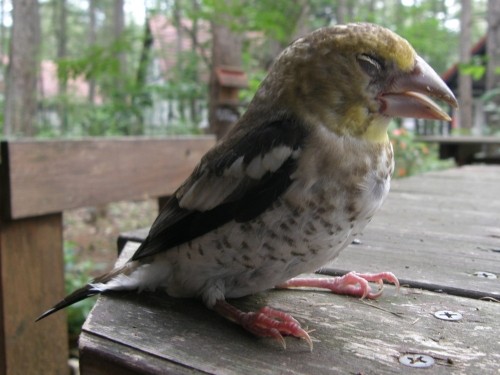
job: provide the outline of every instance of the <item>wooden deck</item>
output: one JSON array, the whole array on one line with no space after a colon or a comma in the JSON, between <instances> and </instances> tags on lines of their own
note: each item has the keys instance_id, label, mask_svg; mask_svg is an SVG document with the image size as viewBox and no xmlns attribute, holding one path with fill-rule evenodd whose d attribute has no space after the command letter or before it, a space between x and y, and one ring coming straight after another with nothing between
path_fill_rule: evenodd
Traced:
<instances>
[{"instance_id":1,"label":"wooden deck","mask_svg":"<svg viewBox=\"0 0 500 375\"><path fill-rule=\"evenodd\" d=\"M311 353L304 341L288 338L286 351L272 340L255 338L207 309L199 301L174 299L159 293L149 294L128 293L100 297L84 326L80 341L82 374L120 373L124 374L197 373L240 374L388 374L415 373L419 370L401 364L399 360L422 365L431 365L431 374L498 374L500 356L500 166L469 166L395 181L392 190L382 210L368 227L359 245L350 245L336 261L323 271L329 274L340 274L350 270L362 272L393 271L404 285L398 294L393 286L386 286L384 294L378 301L366 301L315 290L274 290L234 301L237 306L250 310L266 305L292 313L310 332L315 345ZM124 234L121 243L125 243L122 261L135 249L144 232ZM462 314L462 320L440 320L433 315L439 311L446 311L452 318Z\"/></svg>"},{"instance_id":2,"label":"wooden deck","mask_svg":"<svg viewBox=\"0 0 500 375\"><path fill-rule=\"evenodd\" d=\"M500 157L498 151L500 147L500 137L496 136L467 136L433 135L425 136L416 137L417 142L437 143L439 146L439 155L441 159L453 158L458 166L462 165L474 163L500 164Z\"/></svg>"}]
</instances>

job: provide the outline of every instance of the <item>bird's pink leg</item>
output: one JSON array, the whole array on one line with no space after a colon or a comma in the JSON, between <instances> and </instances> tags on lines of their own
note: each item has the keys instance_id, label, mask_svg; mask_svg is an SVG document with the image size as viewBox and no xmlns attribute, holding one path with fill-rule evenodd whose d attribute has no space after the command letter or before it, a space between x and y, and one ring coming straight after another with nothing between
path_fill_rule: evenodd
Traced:
<instances>
[{"instance_id":1,"label":"bird's pink leg","mask_svg":"<svg viewBox=\"0 0 500 375\"><path fill-rule=\"evenodd\" d=\"M224 300L218 300L213 309L224 317L240 325L245 329L255 335L261 337L270 337L275 339L280 342L285 349L286 345L283 335L287 335L303 339L308 343L311 350L313 345L310 337L306 331L302 329L299 322L290 315L284 312L276 310L266 306L255 312L244 312L238 309Z\"/></svg>"},{"instance_id":2,"label":"bird's pink leg","mask_svg":"<svg viewBox=\"0 0 500 375\"><path fill-rule=\"evenodd\" d=\"M322 288L330 290L334 293L354 296L362 298L375 299L381 296L383 287L383 280L395 284L399 290L399 282L395 275L389 272L385 272L374 274L363 274L352 272L350 272L343 276L331 278L298 278L292 279L282 284L277 286L277 288L308 287ZM375 282L379 284L379 289L376 293L372 292L368 282Z\"/></svg>"}]
</instances>

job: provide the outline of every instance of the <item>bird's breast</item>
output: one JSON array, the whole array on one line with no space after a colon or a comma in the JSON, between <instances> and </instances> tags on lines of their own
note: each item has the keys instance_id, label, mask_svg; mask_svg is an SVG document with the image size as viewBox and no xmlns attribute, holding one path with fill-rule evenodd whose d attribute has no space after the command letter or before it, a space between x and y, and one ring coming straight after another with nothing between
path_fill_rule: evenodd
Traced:
<instances>
[{"instance_id":1,"label":"bird's breast","mask_svg":"<svg viewBox=\"0 0 500 375\"><path fill-rule=\"evenodd\" d=\"M268 289L302 273L315 271L335 258L365 226L381 205L388 191L392 164L390 152L386 150L377 155L362 152L343 159L332 159L320 152L313 156L305 149L290 187L261 214L253 219L243 222L232 221L206 234L166 252L172 272L164 283L168 292L174 296L202 296L209 306L217 298L224 296L228 298L240 297Z\"/></svg>"}]
</instances>

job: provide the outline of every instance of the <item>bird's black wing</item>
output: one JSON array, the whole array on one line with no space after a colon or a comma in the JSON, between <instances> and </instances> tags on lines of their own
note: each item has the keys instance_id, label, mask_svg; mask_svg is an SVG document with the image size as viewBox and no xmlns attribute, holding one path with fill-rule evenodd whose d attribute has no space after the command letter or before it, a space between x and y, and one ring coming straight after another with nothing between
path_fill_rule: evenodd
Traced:
<instances>
[{"instance_id":1,"label":"bird's black wing","mask_svg":"<svg viewBox=\"0 0 500 375\"><path fill-rule=\"evenodd\" d=\"M132 261L164 251L191 240L215 229L232 220L243 222L253 219L267 209L292 183L292 174L296 170L298 156L307 136L306 127L295 119L288 118L275 121L250 129L236 129L226 140L206 154L192 174L167 203L152 226L148 236L133 256Z\"/></svg>"}]
</instances>

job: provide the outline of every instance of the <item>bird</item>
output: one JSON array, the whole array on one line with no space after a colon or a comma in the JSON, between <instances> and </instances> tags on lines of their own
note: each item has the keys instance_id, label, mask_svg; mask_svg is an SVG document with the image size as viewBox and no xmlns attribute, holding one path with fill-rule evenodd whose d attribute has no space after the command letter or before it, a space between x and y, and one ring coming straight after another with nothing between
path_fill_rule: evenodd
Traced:
<instances>
[{"instance_id":1,"label":"bird","mask_svg":"<svg viewBox=\"0 0 500 375\"><path fill-rule=\"evenodd\" d=\"M353 272L334 278L295 278L301 274L314 272L335 259L362 231L382 205L389 191L394 165L393 149L388 134L388 126L394 117L410 117L451 121L450 117L433 99L458 107L452 92L426 61L418 55L409 42L387 28L369 23L351 23L320 28L294 41L277 57L244 113L226 136L203 156L191 174L175 192L160 212L144 241L126 263L95 279L66 297L41 315L38 320L92 295L130 290L147 291L160 290L172 297L201 299L207 307L256 336L274 339L286 347L284 336L306 340L312 351L312 341L307 331L289 313L265 306L256 311L241 311L229 301L274 288L316 287L362 298L379 298L383 281L399 285L397 277L391 272L361 274ZM379 283L378 291L372 290L370 282Z\"/></svg>"}]
</instances>

